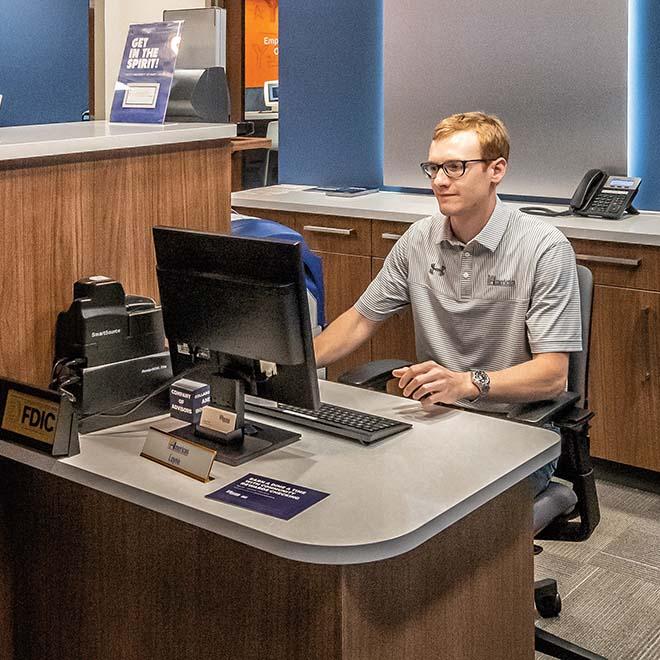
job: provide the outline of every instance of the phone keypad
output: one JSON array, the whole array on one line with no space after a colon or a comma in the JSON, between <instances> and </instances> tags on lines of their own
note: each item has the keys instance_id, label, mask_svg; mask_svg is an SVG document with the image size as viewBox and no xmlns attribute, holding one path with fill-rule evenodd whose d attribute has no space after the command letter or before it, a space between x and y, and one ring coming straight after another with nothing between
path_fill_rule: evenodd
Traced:
<instances>
[{"instance_id":1,"label":"phone keypad","mask_svg":"<svg viewBox=\"0 0 660 660\"><path fill-rule=\"evenodd\" d=\"M610 194L602 192L595 197L586 211L587 214L599 215L616 218L620 216L624 208L628 196L614 193Z\"/></svg>"}]
</instances>

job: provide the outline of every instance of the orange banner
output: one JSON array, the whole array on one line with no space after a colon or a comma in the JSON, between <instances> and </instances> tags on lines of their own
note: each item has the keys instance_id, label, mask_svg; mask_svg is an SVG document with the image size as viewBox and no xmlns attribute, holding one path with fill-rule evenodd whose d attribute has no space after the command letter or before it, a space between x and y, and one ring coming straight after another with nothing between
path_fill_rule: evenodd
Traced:
<instances>
[{"instance_id":1,"label":"orange banner","mask_svg":"<svg viewBox=\"0 0 660 660\"><path fill-rule=\"evenodd\" d=\"M245 88L261 87L266 80L278 80L278 0L245 0Z\"/></svg>"}]
</instances>

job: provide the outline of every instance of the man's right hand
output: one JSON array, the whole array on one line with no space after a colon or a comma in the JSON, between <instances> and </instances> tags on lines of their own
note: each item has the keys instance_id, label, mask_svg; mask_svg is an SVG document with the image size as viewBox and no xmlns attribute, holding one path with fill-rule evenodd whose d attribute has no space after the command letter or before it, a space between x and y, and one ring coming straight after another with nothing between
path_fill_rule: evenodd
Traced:
<instances>
[{"instance_id":1,"label":"man's right hand","mask_svg":"<svg viewBox=\"0 0 660 660\"><path fill-rule=\"evenodd\" d=\"M461 399L478 397L479 391L472 382L469 372L454 372L433 361L428 361L423 363L413 365L393 370L392 375L399 379L399 386L403 395L419 401L426 407L438 403L452 404Z\"/></svg>"}]
</instances>

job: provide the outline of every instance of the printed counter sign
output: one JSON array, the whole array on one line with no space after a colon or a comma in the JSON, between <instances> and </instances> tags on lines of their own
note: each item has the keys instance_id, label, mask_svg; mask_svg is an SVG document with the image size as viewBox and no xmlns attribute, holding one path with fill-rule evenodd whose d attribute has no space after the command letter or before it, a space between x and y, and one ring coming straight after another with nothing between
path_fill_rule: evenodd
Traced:
<instances>
[{"instance_id":1,"label":"printed counter sign","mask_svg":"<svg viewBox=\"0 0 660 660\"><path fill-rule=\"evenodd\" d=\"M26 393L10 389L7 393L6 403L2 423L2 429L30 438L34 440L52 445L54 441L59 410L59 405L41 398L36 397Z\"/></svg>"},{"instance_id":2,"label":"printed counter sign","mask_svg":"<svg viewBox=\"0 0 660 660\"><path fill-rule=\"evenodd\" d=\"M117 82L115 88L110 118L110 122L151 123L164 123L175 67L180 40L182 21L168 21L156 23L130 25Z\"/></svg>"},{"instance_id":3,"label":"printed counter sign","mask_svg":"<svg viewBox=\"0 0 660 660\"><path fill-rule=\"evenodd\" d=\"M327 497L329 493L251 473L219 490L206 495L207 498L248 509L263 514L286 520L288 520Z\"/></svg>"}]
</instances>

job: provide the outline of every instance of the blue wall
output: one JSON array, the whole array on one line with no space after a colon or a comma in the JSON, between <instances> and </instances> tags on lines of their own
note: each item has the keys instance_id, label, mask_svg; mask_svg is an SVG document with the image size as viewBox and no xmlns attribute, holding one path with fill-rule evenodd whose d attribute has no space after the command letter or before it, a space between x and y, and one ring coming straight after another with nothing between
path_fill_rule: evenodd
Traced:
<instances>
[{"instance_id":1,"label":"blue wall","mask_svg":"<svg viewBox=\"0 0 660 660\"><path fill-rule=\"evenodd\" d=\"M281 182L334 185L378 186L382 183L383 147L382 0L304 0L279 0L279 61L280 107L287 109L280 114L279 177Z\"/></svg>"},{"instance_id":2,"label":"blue wall","mask_svg":"<svg viewBox=\"0 0 660 660\"><path fill-rule=\"evenodd\" d=\"M280 0L280 83L282 111L280 119L280 178L281 182L323 185L382 185L383 141L382 0L366 0L362 2L309 0L303 3L292 0ZM630 0L629 155L629 174L643 177L642 185L635 203L639 208L660 210L660 2L656 0Z\"/></svg>"},{"instance_id":3,"label":"blue wall","mask_svg":"<svg viewBox=\"0 0 660 660\"><path fill-rule=\"evenodd\" d=\"M631 175L643 177L643 182L634 203L638 208L660 210L660 10L660 3L656 0L630 0L629 6L630 18L629 83L629 171Z\"/></svg>"},{"instance_id":4,"label":"blue wall","mask_svg":"<svg viewBox=\"0 0 660 660\"><path fill-rule=\"evenodd\" d=\"M34 0L27 2L12 0L0 0L0 93L4 96L0 111L0 126L77 121L88 107L88 0Z\"/></svg>"}]
</instances>

